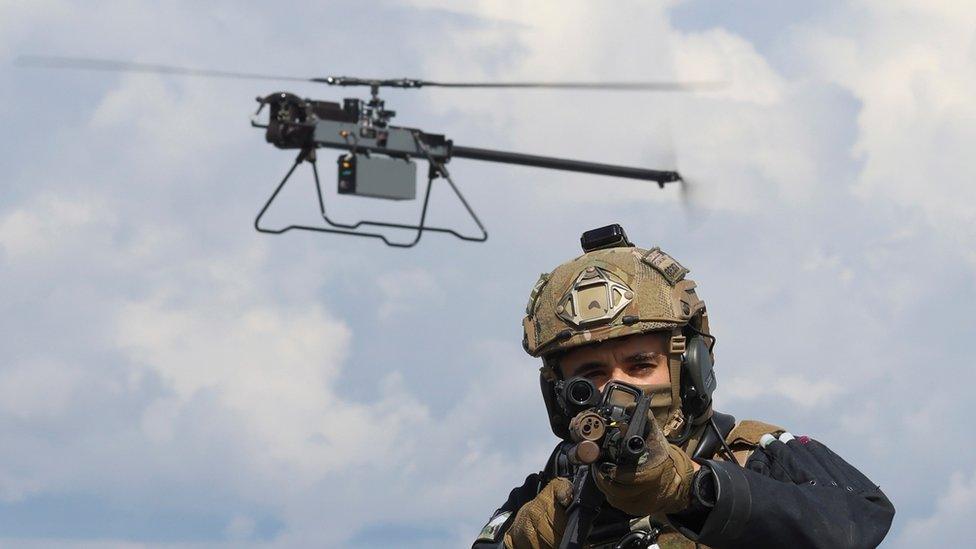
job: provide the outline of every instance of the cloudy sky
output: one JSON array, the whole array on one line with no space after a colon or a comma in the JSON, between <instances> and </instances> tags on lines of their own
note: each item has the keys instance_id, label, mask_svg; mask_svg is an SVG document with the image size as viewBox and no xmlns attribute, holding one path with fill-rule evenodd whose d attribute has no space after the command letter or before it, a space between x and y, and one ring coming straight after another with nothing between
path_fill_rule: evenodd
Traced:
<instances>
[{"instance_id":1,"label":"cloudy sky","mask_svg":"<svg viewBox=\"0 0 976 549\"><path fill-rule=\"evenodd\" d=\"M521 351L520 317L537 274L577 254L579 232L612 222L622 223L636 243L661 246L693 270L717 336L718 408L742 418L762 419L822 439L883 487L899 509L886 547L963 546L976 536L976 441L972 440L970 389L976 381L970 362L976 292L976 162L976 10L970 2L828 1L786 7L780 2L396 2L200 3L0 1L0 389L0 547L464 547L510 489L542 464L554 442L537 390L537 363ZM686 207L677 187L462 161L451 162L452 174L486 224L491 238L479 246L431 234L414 251L392 250L375 241L308 234L262 235L250 228L254 215L293 160L247 125L257 96L284 89L334 101L355 91L275 82L231 81L16 68L13 59L24 53L75 55L312 77L339 74L440 79L725 80L722 91L688 95L424 90L386 93L399 123L449 135L455 143L679 170L692 182ZM267 217L270 225L315 220L314 190L306 167ZM329 206L345 222L377 215L413 220L418 204L366 204L330 193ZM475 231L442 182L434 188L432 221ZM332 177L330 153L321 155L323 177Z\"/></svg>"}]
</instances>

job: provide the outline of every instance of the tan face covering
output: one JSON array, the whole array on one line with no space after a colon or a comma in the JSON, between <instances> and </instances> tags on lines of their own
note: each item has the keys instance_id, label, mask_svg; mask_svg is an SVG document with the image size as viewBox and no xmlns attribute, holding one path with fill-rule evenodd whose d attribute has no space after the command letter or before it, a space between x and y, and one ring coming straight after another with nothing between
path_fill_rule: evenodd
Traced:
<instances>
[{"instance_id":1,"label":"tan face covering","mask_svg":"<svg viewBox=\"0 0 976 549\"><path fill-rule=\"evenodd\" d=\"M671 383L660 384L636 385L646 394L651 396L650 412L653 416L654 420L662 430L667 437L683 425L684 419L679 407L673 401Z\"/></svg>"}]
</instances>

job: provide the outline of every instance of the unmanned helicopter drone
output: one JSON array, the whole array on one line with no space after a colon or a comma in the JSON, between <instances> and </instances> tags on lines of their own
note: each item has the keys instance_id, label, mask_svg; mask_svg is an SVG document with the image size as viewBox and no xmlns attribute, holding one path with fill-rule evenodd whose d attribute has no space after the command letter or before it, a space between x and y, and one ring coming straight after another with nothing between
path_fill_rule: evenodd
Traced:
<instances>
[{"instance_id":1,"label":"unmanned helicopter drone","mask_svg":"<svg viewBox=\"0 0 976 549\"><path fill-rule=\"evenodd\" d=\"M447 233L465 241L484 242L488 235L482 223L452 179L446 165L453 157L634 179L656 182L661 189L668 183L684 183L678 171L655 170L456 145L443 135L389 124L396 112L387 109L379 94L381 88L419 89L425 87L458 88L523 88L653 91L692 91L712 89L721 84L713 82L439 82L415 79L370 79L342 76L303 78L187 68L175 66L72 57L22 56L17 61L21 66L153 73L175 75L310 82L343 87L355 86L370 87L370 99L346 98L341 103L303 98L288 92L278 92L257 98L258 108L251 118L251 125L265 130L266 140L278 148L299 150L295 161L253 220L255 229L261 233L282 234L292 229L381 239L388 246L406 248L416 246L425 231ZM428 169L419 220L416 225L368 220L347 224L331 219L326 210L317 165L318 148L342 149L336 161L338 194L401 201L417 199L417 161L427 161ZM327 227L297 224L273 229L262 225L262 219L299 165L305 162L311 163L320 214ZM438 178L444 178L481 232L478 236L464 235L450 228L425 225L433 181ZM395 243L379 232L359 231L360 226L414 230L413 240ZM258 118L266 108L268 116L265 123Z\"/></svg>"}]
</instances>

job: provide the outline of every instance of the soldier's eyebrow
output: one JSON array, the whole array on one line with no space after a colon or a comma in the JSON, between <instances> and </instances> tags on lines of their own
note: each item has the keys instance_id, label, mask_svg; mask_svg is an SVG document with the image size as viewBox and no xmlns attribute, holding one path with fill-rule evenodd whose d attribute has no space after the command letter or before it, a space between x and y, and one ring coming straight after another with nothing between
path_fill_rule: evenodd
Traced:
<instances>
[{"instance_id":1,"label":"soldier's eyebrow","mask_svg":"<svg viewBox=\"0 0 976 549\"><path fill-rule=\"evenodd\" d=\"M629 363L654 363L661 353L645 351L640 351L624 358L622 362Z\"/></svg>"},{"instance_id":2,"label":"soldier's eyebrow","mask_svg":"<svg viewBox=\"0 0 976 549\"><path fill-rule=\"evenodd\" d=\"M594 371L603 371L608 367L605 363L598 361L590 361L582 364L575 368L572 373L573 376L583 376Z\"/></svg>"}]
</instances>

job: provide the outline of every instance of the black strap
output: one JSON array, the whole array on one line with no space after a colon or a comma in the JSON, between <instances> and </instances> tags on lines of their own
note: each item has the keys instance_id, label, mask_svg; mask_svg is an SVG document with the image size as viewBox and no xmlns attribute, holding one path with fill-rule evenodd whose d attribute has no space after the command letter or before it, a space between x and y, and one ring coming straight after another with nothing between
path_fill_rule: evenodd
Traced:
<instances>
[{"instance_id":1,"label":"black strap","mask_svg":"<svg viewBox=\"0 0 976 549\"><path fill-rule=\"evenodd\" d=\"M711 420L706 427L701 440L692 455L692 459L710 459L715 456L724 445L725 439L734 427L736 421L734 416L717 412L713 412Z\"/></svg>"}]
</instances>

